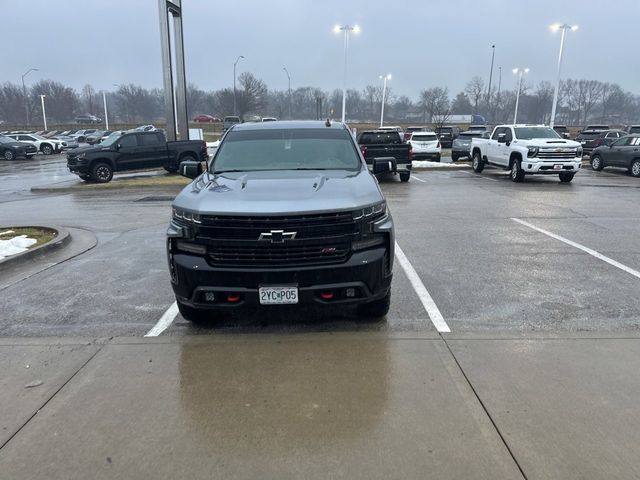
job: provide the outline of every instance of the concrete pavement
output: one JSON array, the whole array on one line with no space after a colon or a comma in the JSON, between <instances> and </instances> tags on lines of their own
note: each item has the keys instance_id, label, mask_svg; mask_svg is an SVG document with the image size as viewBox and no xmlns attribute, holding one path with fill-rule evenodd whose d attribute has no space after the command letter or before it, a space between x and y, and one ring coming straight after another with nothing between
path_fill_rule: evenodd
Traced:
<instances>
[{"instance_id":1,"label":"concrete pavement","mask_svg":"<svg viewBox=\"0 0 640 480\"><path fill-rule=\"evenodd\" d=\"M4 478L51 479L156 478L347 478L602 479L635 479L640 473L640 415L636 405L640 390L640 335L461 335L365 333L330 333L271 336L241 335L98 340L1 339L0 356L9 367L2 381L0 470Z\"/></svg>"}]
</instances>

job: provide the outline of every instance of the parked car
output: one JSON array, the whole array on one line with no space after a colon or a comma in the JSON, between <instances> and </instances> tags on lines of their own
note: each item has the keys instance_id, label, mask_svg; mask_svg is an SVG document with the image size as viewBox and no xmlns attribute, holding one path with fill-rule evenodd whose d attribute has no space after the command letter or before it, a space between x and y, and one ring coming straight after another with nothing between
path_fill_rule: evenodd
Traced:
<instances>
[{"instance_id":1,"label":"parked car","mask_svg":"<svg viewBox=\"0 0 640 480\"><path fill-rule=\"evenodd\" d=\"M628 134L621 130L583 130L575 139L582 145L584 154L586 155L590 155L593 149L601 145L607 145L613 142L619 138Z\"/></svg>"},{"instance_id":2,"label":"parked car","mask_svg":"<svg viewBox=\"0 0 640 480\"><path fill-rule=\"evenodd\" d=\"M570 133L566 125L554 125L553 129L563 138L568 139L570 139Z\"/></svg>"},{"instance_id":3,"label":"parked car","mask_svg":"<svg viewBox=\"0 0 640 480\"><path fill-rule=\"evenodd\" d=\"M383 126L378 128L379 131L394 131L399 133L400 137L403 141L405 141L404 132L403 128L399 126Z\"/></svg>"},{"instance_id":4,"label":"parked car","mask_svg":"<svg viewBox=\"0 0 640 480\"><path fill-rule=\"evenodd\" d=\"M213 123L220 122L220 119L216 117L210 115L204 114L200 115L196 115L192 120L192 121L198 123Z\"/></svg>"},{"instance_id":5,"label":"parked car","mask_svg":"<svg viewBox=\"0 0 640 480\"><path fill-rule=\"evenodd\" d=\"M478 124L479 125L469 125L467 132L487 132L488 130L487 126Z\"/></svg>"},{"instance_id":6,"label":"parked car","mask_svg":"<svg viewBox=\"0 0 640 480\"><path fill-rule=\"evenodd\" d=\"M471 158L470 148L471 149L472 138L488 138L489 132L478 130L467 130L459 134L457 138L453 140L451 153L452 161L455 162L462 158Z\"/></svg>"},{"instance_id":7,"label":"parked car","mask_svg":"<svg viewBox=\"0 0 640 480\"><path fill-rule=\"evenodd\" d=\"M401 182L405 182L409 181L413 158L412 147L409 143L404 142L399 132L395 131L383 130L377 130L363 131L358 134L357 141L364 159L370 170L376 173L376 165L380 162L385 162L391 166L384 170L395 174L399 174Z\"/></svg>"},{"instance_id":8,"label":"parked car","mask_svg":"<svg viewBox=\"0 0 640 480\"><path fill-rule=\"evenodd\" d=\"M15 139L7 136L0 136L0 158L7 160L13 160L20 157L30 159L37 153L37 149L33 144L16 141Z\"/></svg>"},{"instance_id":9,"label":"parked car","mask_svg":"<svg viewBox=\"0 0 640 480\"><path fill-rule=\"evenodd\" d=\"M640 133L640 125L630 125L629 127L628 125L627 132L629 134L635 134Z\"/></svg>"},{"instance_id":10,"label":"parked car","mask_svg":"<svg viewBox=\"0 0 640 480\"><path fill-rule=\"evenodd\" d=\"M460 131L459 127L451 126L443 126L435 129L441 142L442 148L451 148L454 139L459 135Z\"/></svg>"},{"instance_id":11,"label":"parked car","mask_svg":"<svg viewBox=\"0 0 640 480\"><path fill-rule=\"evenodd\" d=\"M45 155L49 155L55 153L60 153L67 144L63 141L51 138L47 138L34 134L10 134L8 136L20 142L30 143L36 147L36 151L42 152Z\"/></svg>"},{"instance_id":12,"label":"parked car","mask_svg":"<svg viewBox=\"0 0 640 480\"><path fill-rule=\"evenodd\" d=\"M412 133L416 132L420 132L427 131L427 128L423 126L409 126L404 129L403 140L407 142L410 138Z\"/></svg>"},{"instance_id":13,"label":"parked car","mask_svg":"<svg viewBox=\"0 0 640 480\"><path fill-rule=\"evenodd\" d=\"M499 125L495 127L490 139L472 138L472 144L471 149L473 170L477 173L482 172L486 164L493 165L511 171L511 179L515 182L523 182L525 175L538 174L558 174L561 183L570 183L582 165L582 147L578 142L563 139L552 128L542 125L519 125Z\"/></svg>"},{"instance_id":14,"label":"parked car","mask_svg":"<svg viewBox=\"0 0 640 480\"><path fill-rule=\"evenodd\" d=\"M588 125L582 130L585 131L602 131L609 130L611 129L609 125L598 124L594 124L592 125Z\"/></svg>"},{"instance_id":15,"label":"parked car","mask_svg":"<svg viewBox=\"0 0 640 480\"><path fill-rule=\"evenodd\" d=\"M223 120L223 133L230 129L233 125L241 123L241 121L240 117L236 116L225 116Z\"/></svg>"},{"instance_id":16,"label":"parked car","mask_svg":"<svg viewBox=\"0 0 640 480\"><path fill-rule=\"evenodd\" d=\"M600 171L606 167L626 168L633 177L640 177L640 135L636 134L631 134L614 141L608 145L602 145L595 148L592 153L591 158L591 163L593 170Z\"/></svg>"},{"instance_id":17,"label":"parked car","mask_svg":"<svg viewBox=\"0 0 640 480\"><path fill-rule=\"evenodd\" d=\"M75 118L75 122L79 124L87 123L92 124L97 124L102 122L102 119L94 115L89 114L86 114L82 115L77 115Z\"/></svg>"},{"instance_id":18,"label":"parked car","mask_svg":"<svg viewBox=\"0 0 640 480\"><path fill-rule=\"evenodd\" d=\"M277 121L278 119L274 117L263 117L261 120L261 122L270 122Z\"/></svg>"},{"instance_id":19,"label":"parked car","mask_svg":"<svg viewBox=\"0 0 640 480\"><path fill-rule=\"evenodd\" d=\"M143 126L139 126L129 131L142 132L157 131L158 129L153 125L141 125Z\"/></svg>"},{"instance_id":20,"label":"parked car","mask_svg":"<svg viewBox=\"0 0 640 480\"><path fill-rule=\"evenodd\" d=\"M167 233L167 252L171 284L181 316L193 323L215 318L216 312L256 305L266 309L274 305L287 304L302 311L312 304L320 308L357 306L357 314L367 319L384 317L389 310L395 241L392 218L376 180L363 162L351 133L345 125L336 121L329 126L319 121L279 123L249 123L233 126L223 138L209 169L203 172L200 162L181 162L180 172L194 181L177 196L172 205L172 217ZM387 162L379 162L379 168L389 167Z\"/></svg>"},{"instance_id":21,"label":"parked car","mask_svg":"<svg viewBox=\"0 0 640 480\"><path fill-rule=\"evenodd\" d=\"M76 138L79 143L87 143L87 137L96 132L98 130L94 129L86 129L84 130L80 130L75 133L76 134L71 135Z\"/></svg>"},{"instance_id":22,"label":"parked car","mask_svg":"<svg viewBox=\"0 0 640 480\"><path fill-rule=\"evenodd\" d=\"M412 133L407 141L412 147L413 160L418 160L425 159L440 162L441 158L441 145L435 132L423 132L419 131Z\"/></svg>"},{"instance_id":23,"label":"parked car","mask_svg":"<svg viewBox=\"0 0 640 480\"><path fill-rule=\"evenodd\" d=\"M207 161L207 150L205 142L200 140L190 140L171 142L167 142L164 135L156 130L151 132L128 132L123 135L111 137L98 145L82 147L71 150L67 155L67 165L70 171L79 175L81 179L104 183L111 181L114 172L161 167L170 172L176 172L180 162L184 160L199 161Z\"/></svg>"},{"instance_id":24,"label":"parked car","mask_svg":"<svg viewBox=\"0 0 640 480\"><path fill-rule=\"evenodd\" d=\"M102 140L103 137L108 136L111 132L112 131L98 130L86 136L85 137L85 142L91 145L98 143Z\"/></svg>"}]
</instances>

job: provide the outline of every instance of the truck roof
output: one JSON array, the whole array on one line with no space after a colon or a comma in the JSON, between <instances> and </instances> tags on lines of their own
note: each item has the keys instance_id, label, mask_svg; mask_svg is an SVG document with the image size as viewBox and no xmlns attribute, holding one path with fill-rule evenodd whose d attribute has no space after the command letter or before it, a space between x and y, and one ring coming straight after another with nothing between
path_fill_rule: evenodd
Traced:
<instances>
[{"instance_id":1,"label":"truck roof","mask_svg":"<svg viewBox=\"0 0 640 480\"><path fill-rule=\"evenodd\" d=\"M330 122L328 126L326 121L308 120L293 120L289 121L275 121L269 122L249 123L237 124L233 126L233 131L238 131L264 129L306 129L329 128L339 129L346 128L341 122Z\"/></svg>"}]
</instances>

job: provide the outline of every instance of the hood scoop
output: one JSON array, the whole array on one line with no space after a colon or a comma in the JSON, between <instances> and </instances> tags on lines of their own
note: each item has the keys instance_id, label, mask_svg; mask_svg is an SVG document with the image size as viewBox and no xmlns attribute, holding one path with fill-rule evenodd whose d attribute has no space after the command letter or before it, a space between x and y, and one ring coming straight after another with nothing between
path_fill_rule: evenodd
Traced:
<instances>
[{"instance_id":1,"label":"hood scoop","mask_svg":"<svg viewBox=\"0 0 640 480\"><path fill-rule=\"evenodd\" d=\"M317 175L314 179L313 185L312 186L314 190L315 191L316 191L320 190L328 179L325 175Z\"/></svg>"}]
</instances>

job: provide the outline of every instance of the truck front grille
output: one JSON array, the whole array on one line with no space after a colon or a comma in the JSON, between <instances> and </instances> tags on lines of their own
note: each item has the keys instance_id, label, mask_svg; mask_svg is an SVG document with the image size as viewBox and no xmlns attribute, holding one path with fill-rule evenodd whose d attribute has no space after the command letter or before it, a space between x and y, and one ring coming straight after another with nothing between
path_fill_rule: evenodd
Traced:
<instances>
[{"instance_id":1,"label":"truck front grille","mask_svg":"<svg viewBox=\"0 0 640 480\"><path fill-rule=\"evenodd\" d=\"M547 151L543 150L539 150L537 157L543 160L568 160L573 159L577 157L577 153L575 149L571 149L573 150L569 150L558 152L554 150Z\"/></svg>"},{"instance_id":2,"label":"truck front grille","mask_svg":"<svg viewBox=\"0 0 640 480\"><path fill-rule=\"evenodd\" d=\"M194 230L196 242L207 245L207 256L211 264L223 266L258 266L288 267L300 265L309 265L339 263L346 261L350 255L352 242L360 233L360 223L354 220L351 212L287 216L222 216L204 215L200 217L201 223Z\"/></svg>"}]
</instances>

